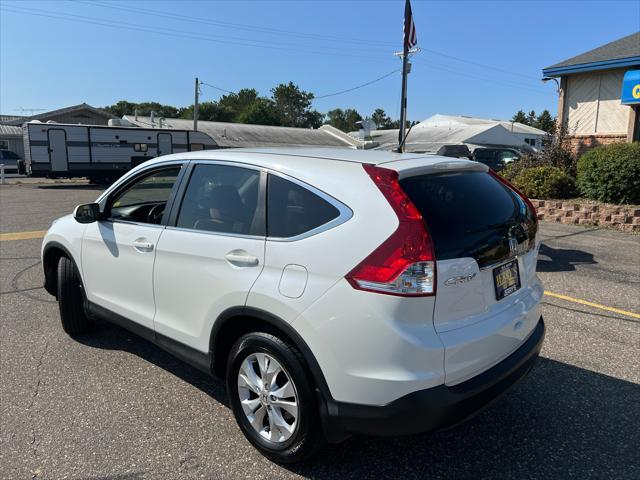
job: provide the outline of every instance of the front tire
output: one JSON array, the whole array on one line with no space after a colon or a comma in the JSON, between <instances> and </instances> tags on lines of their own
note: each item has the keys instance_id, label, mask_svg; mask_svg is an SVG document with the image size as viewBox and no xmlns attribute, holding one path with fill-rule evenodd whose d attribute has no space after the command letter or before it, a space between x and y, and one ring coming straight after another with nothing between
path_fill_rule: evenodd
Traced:
<instances>
[{"instance_id":1,"label":"front tire","mask_svg":"<svg viewBox=\"0 0 640 480\"><path fill-rule=\"evenodd\" d=\"M59 307L62 326L65 332L71 336L79 335L92 330L93 324L86 314L84 308L85 301L80 278L74 263L68 258L63 256L59 261L57 271L57 298Z\"/></svg>"},{"instance_id":2,"label":"front tire","mask_svg":"<svg viewBox=\"0 0 640 480\"><path fill-rule=\"evenodd\" d=\"M231 349L227 365L227 389L232 409L238 424L246 437L264 456L277 463L294 463L310 457L321 447L324 441L319 420L318 403L301 355L293 346L273 335L261 332L254 332L242 336Z\"/></svg>"}]
</instances>

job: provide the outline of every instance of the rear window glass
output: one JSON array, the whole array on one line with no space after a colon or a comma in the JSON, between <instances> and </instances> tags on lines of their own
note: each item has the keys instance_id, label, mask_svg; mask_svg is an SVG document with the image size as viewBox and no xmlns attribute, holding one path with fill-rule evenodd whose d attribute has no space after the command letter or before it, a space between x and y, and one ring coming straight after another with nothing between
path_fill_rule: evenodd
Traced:
<instances>
[{"instance_id":1,"label":"rear window glass","mask_svg":"<svg viewBox=\"0 0 640 480\"><path fill-rule=\"evenodd\" d=\"M305 233L325 224L338 217L339 213L338 209L322 198L306 188L278 176L270 174L267 193L268 197L267 220L267 229L269 237L289 238Z\"/></svg>"},{"instance_id":2,"label":"rear window glass","mask_svg":"<svg viewBox=\"0 0 640 480\"><path fill-rule=\"evenodd\" d=\"M400 181L402 188L414 203L425 219L434 241L436 256L439 260L475 255L478 251L492 244L499 237L504 237L506 229L520 222L527 220L527 208L523 201L506 187L484 172L457 173L409 177Z\"/></svg>"}]
</instances>

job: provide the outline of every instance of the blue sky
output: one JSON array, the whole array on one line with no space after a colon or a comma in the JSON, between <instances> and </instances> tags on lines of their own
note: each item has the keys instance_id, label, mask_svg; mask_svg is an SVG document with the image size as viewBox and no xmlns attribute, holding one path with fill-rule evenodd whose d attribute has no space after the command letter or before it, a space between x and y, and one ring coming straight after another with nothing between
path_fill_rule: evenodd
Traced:
<instances>
[{"instance_id":1,"label":"blue sky","mask_svg":"<svg viewBox=\"0 0 640 480\"><path fill-rule=\"evenodd\" d=\"M229 91L251 86L266 96L277 83L291 81L319 96L346 89L382 76L401 66L393 51L401 48L403 1L218 1L60 1L0 0L0 113L19 114L18 108L53 109L84 102L100 107L120 100L153 101L181 106L192 103L194 76ZM409 119L421 120L437 112L509 119L517 109L556 111L557 103L554 86L540 83L542 68L640 29L640 1L542 1L532 2L509 1L413 1L413 10L421 53L416 55L409 81ZM314 107L324 112L336 107L354 107L365 116L378 106L397 119L400 91L399 73L367 87L342 95L315 100ZM203 101L218 99L222 92L204 85L202 95Z\"/></svg>"}]
</instances>

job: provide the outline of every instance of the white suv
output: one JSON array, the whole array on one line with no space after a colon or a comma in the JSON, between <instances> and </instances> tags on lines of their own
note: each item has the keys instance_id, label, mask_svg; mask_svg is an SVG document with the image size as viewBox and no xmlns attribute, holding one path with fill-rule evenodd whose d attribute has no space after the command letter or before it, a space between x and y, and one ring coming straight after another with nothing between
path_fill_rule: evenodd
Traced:
<instances>
[{"instance_id":1,"label":"white suv","mask_svg":"<svg viewBox=\"0 0 640 480\"><path fill-rule=\"evenodd\" d=\"M536 212L528 199L481 163L430 155L332 149L241 149L192 152L161 157L137 166L90 204L78 206L73 214L55 221L43 241L42 256L47 291L58 298L63 329L71 335L86 333L99 318L120 325L144 337L205 372L226 379L230 403L242 432L265 456L280 462L293 462L309 456L325 441L337 442L354 433L381 435L411 434L450 426L476 413L530 370L542 346L544 327L539 306L543 290L535 271L538 249Z\"/></svg>"}]
</instances>

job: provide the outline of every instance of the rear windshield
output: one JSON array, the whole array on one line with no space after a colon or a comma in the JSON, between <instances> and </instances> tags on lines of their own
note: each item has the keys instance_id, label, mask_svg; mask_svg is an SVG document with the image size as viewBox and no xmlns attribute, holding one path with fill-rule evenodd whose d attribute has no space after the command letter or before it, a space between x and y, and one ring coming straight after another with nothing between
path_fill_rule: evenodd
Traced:
<instances>
[{"instance_id":1,"label":"rear windshield","mask_svg":"<svg viewBox=\"0 0 640 480\"><path fill-rule=\"evenodd\" d=\"M471 256L477 258L481 266L497 260L509 253L507 238L509 232L521 242L535 236L537 227L532 215L525 203L519 196L485 172L454 173L416 176L400 180L401 186L422 214L433 238L436 256L438 260Z\"/></svg>"}]
</instances>

